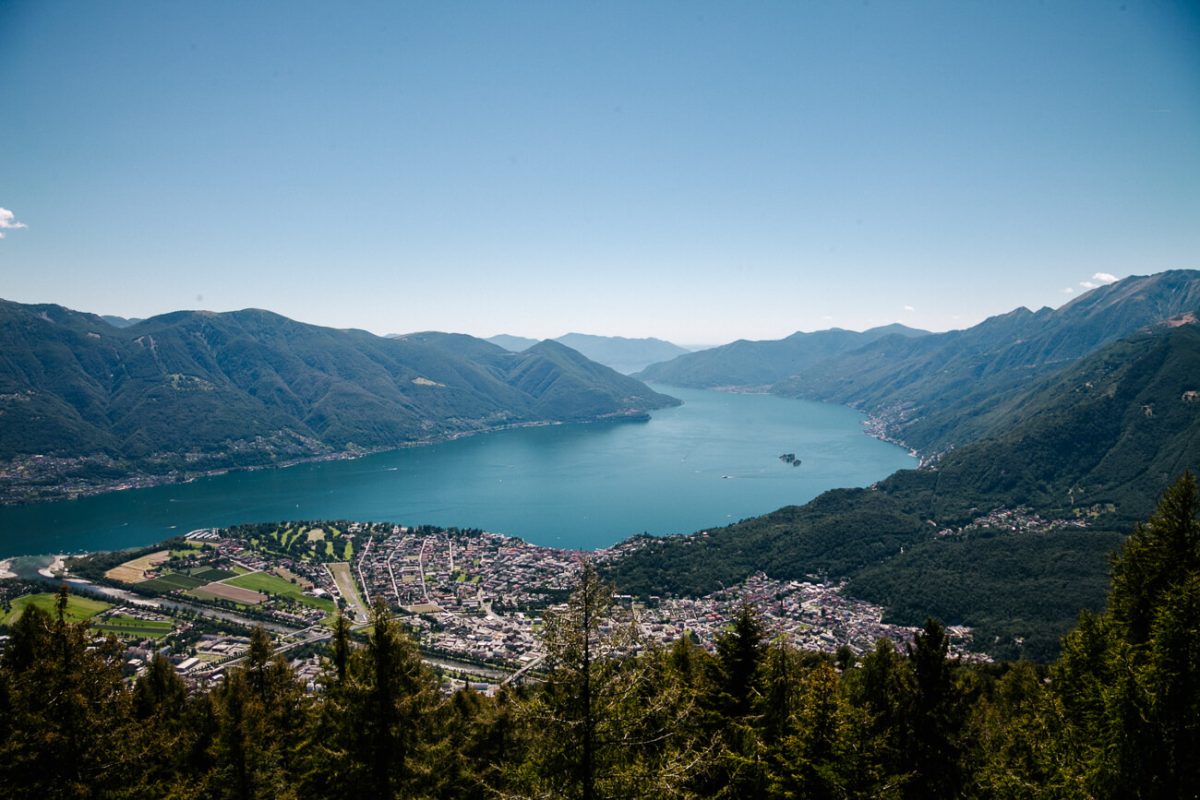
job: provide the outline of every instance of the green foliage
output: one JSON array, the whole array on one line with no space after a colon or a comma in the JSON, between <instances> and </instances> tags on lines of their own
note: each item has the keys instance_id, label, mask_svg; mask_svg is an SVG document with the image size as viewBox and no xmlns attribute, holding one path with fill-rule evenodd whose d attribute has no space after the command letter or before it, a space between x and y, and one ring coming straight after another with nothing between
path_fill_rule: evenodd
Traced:
<instances>
[{"instance_id":1,"label":"green foliage","mask_svg":"<svg viewBox=\"0 0 1200 800\"><path fill-rule=\"evenodd\" d=\"M528 745L528 762L510 773L511 784L523 795L589 799L634 796L675 797L684 792L687 778L682 767L694 754L696 731L687 725L695 706L685 683L660 654L633 657L638 641L636 630L611 621L612 588L601 581L593 566L586 562L577 587L563 611L549 616L544 629L548 671L544 687L518 702L514 711L522 740Z\"/></svg>"},{"instance_id":2,"label":"green foliage","mask_svg":"<svg viewBox=\"0 0 1200 800\"><path fill-rule=\"evenodd\" d=\"M132 473L158 475L280 463L298 458L366 448L396 447L405 443L506 425L539 421L584 421L665 406L678 402L554 342L543 343L517 355L467 335L425 333L393 338L307 325L264 311L170 313L117 330L97 317L54 306L28 306L0 300L0 345L7 356L0 368L0 391L6 423L0 430L0 461L24 454L46 454L73 460L56 475L102 484Z\"/></svg>"},{"instance_id":3,"label":"green foliage","mask_svg":"<svg viewBox=\"0 0 1200 800\"><path fill-rule=\"evenodd\" d=\"M1108 558L1123 539L1118 533L1072 530L1033 534L1007 535L992 533L965 539L940 539L919 543L894 558L858 572L846 586L849 594L887 607L887 621L918 626L929 615L973 627L976 644L996 656L1007 658L1023 657L1046 663L1057 653L1059 639L1066 633L1081 608L1100 610L1106 588Z\"/></svg>"},{"instance_id":4,"label":"green foliage","mask_svg":"<svg viewBox=\"0 0 1200 800\"><path fill-rule=\"evenodd\" d=\"M64 588L53 616L32 604L10 631L12 637L0 661L0 786L5 786L7 798L86 797L99 793L121 791L135 776L137 753L128 743L139 738L130 714L131 697L120 675L120 648L108 643L92 648L86 622L71 622L65 611L68 599Z\"/></svg>"},{"instance_id":5,"label":"green foliage","mask_svg":"<svg viewBox=\"0 0 1200 800\"><path fill-rule=\"evenodd\" d=\"M646 538L632 555L606 566L606 575L616 581L622 590L637 594L705 594L737 582L768 564L773 578L801 579L812 573L843 577L930 536L929 526L888 493L861 490L836 490L825 493L803 507L788 507L717 530L681 537Z\"/></svg>"},{"instance_id":6,"label":"green foliage","mask_svg":"<svg viewBox=\"0 0 1200 800\"><path fill-rule=\"evenodd\" d=\"M1114 562L1114 579L1107 610L1102 615L1082 617L1079 627L1065 639L1062 659L1053 672L1052 694L1062 717L1064 750L1071 756L1063 771L1098 797L1188 797L1200 787L1200 766L1194 758L1200 747L1200 648L1196 645L1200 626L1200 507L1195 478L1188 473L1164 493L1157 512L1131 536Z\"/></svg>"},{"instance_id":7,"label":"green foliage","mask_svg":"<svg viewBox=\"0 0 1200 800\"><path fill-rule=\"evenodd\" d=\"M10 611L5 615L0 617L0 625L12 626L28 608L35 607L49 613L55 610L60 595L48 591L19 596L12 601ZM83 597L76 594L70 594L65 607L65 615L68 620L75 622L86 620L111 607L111 604L90 598Z\"/></svg>"}]
</instances>

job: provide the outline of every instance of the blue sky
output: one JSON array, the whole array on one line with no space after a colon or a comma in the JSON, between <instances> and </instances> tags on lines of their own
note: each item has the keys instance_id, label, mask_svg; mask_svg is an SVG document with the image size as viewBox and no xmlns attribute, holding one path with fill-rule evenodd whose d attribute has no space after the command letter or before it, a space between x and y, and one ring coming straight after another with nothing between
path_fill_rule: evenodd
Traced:
<instances>
[{"instance_id":1,"label":"blue sky","mask_svg":"<svg viewBox=\"0 0 1200 800\"><path fill-rule=\"evenodd\" d=\"M428 329L548 337L570 330L710 343L838 326L857 329L897 321L938 330L964 326L1020 305L1059 305L1101 279L1200 266L1200 11L1195 3L1024 2L550 3L53 3L0 1L0 210L0 297L140 317L181 308L268 308L308 322L384 333Z\"/></svg>"}]
</instances>

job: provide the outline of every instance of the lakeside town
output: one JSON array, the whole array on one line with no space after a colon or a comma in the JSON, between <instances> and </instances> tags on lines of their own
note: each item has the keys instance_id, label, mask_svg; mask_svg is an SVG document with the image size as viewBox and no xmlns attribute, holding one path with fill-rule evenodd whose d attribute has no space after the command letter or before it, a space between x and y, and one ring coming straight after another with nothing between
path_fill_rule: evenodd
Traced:
<instances>
[{"instance_id":1,"label":"lakeside town","mask_svg":"<svg viewBox=\"0 0 1200 800\"><path fill-rule=\"evenodd\" d=\"M367 626L370 605L382 600L407 626L428 662L441 672L447 691L466 684L484 691L535 669L545 655L539 635L544 613L563 607L587 558L600 565L639 543L634 541L591 553L533 545L509 536L481 531L356 522L306 522L204 529L134 554L98 554L55 561L56 571L43 567L42 577L65 581L71 592L68 614L77 619L89 619L98 634L116 636L126 644L126 672L136 676L157 652L167 653L179 673L195 685L212 684L245 655L254 626L270 633L278 652L287 654L298 677L310 690L320 685L320 656L339 610L355 629ZM843 647L858 655L884 637L904 646L916 629L884 622L881 608L846 596L841 585L817 580L781 581L759 572L738 585L701 597L614 596L611 625L630 625L637 633L634 649L666 645L686 636L710 651L743 605L754 609L770 638L784 637L798 647L831 653ZM0 619L10 624L27 603L52 606L54 583L33 584L14 578L0 583ZM969 658L970 629L950 628L957 653Z\"/></svg>"}]
</instances>

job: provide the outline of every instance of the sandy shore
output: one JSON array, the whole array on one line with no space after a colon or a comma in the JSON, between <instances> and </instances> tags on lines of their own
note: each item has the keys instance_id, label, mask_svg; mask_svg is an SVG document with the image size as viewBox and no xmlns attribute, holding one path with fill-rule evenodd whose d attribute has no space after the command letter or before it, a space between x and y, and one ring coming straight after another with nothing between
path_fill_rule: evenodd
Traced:
<instances>
[{"instance_id":1,"label":"sandy shore","mask_svg":"<svg viewBox=\"0 0 1200 800\"><path fill-rule=\"evenodd\" d=\"M56 555L49 565L38 570L39 575L49 578L56 578L65 569L65 560L66 556L62 555Z\"/></svg>"},{"instance_id":2,"label":"sandy shore","mask_svg":"<svg viewBox=\"0 0 1200 800\"><path fill-rule=\"evenodd\" d=\"M12 562L11 559L0 561L0 580L5 579L15 578L16 574L11 571Z\"/></svg>"}]
</instances>

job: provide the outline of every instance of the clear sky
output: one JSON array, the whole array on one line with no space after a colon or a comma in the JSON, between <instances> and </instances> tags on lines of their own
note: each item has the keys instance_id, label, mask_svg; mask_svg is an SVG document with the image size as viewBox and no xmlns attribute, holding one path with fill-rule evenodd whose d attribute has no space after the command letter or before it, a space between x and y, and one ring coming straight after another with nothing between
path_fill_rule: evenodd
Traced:
<instances>
[{"instance_id":1,"label":"clear sky","mask_svg":"<svg viewBox=\"0 0 1200 800\"><path fill-rule=\"evenodd\" d=\"M1200 268L1200 4L1147 2L651 2L303 3L29 2L0 0L0 297L137 317L183 308L268 308L304 321L385 333L433 329L546 337L574 331L711 343L838 326L857 329L896 321L937 330L964 326L1020 305L1059 305L1092 282L1174 268Z\"/></svg>"}]
</instances>

